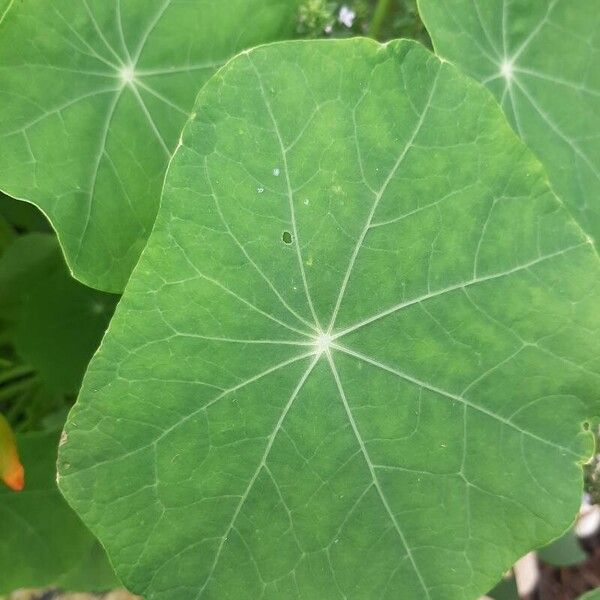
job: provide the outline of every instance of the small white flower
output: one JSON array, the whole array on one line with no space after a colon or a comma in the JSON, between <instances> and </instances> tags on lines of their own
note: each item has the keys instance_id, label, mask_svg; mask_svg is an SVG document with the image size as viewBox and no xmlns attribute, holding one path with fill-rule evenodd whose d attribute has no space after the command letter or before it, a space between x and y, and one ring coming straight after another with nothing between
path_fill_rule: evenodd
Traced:
<instances>
[{"instance_id":1,"label":"small white flower","mask_svg":"<svg viewBox=\"0 0 600 600\"><path fill-rule=\"evenodd\" d=\"M346 5L343 5L340 10L338 18L339 22L345 26L351 28L353 24L356 17L356 12L351 9Z\"/></svg>"}]
</instances>

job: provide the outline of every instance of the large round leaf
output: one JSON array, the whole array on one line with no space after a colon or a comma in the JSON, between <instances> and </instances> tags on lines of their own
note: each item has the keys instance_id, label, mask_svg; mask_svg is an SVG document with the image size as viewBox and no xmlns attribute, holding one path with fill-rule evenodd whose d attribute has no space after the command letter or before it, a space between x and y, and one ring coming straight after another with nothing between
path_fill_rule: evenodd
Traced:
<instances>
[{"instance_id":1,"label":"large round leaf","mask_svg":"<svg viewBox=\"0 0 600 600\"><path fill-rule=\"evenodd\" d=\"M489 87L498 99L514 128L542 160L557 192L565 201L574 216L600 247L600 70L597 65L600 58L600 13L597 0L493 0L486 2L471 0L419 0L420 10L437 52Z\"/></svg>"},{"instance_id":2,"label":"large round leaf","mask_svg":"<svg viewBox=\"0 0 600 600\"><path fill-rule=\"evenodd\" d=\"M203 90L170 169L157 225L84 383L82 393L66 427L68 440L59 457L62 491L103 542L127 586L151 599L361 598L468 599L487 591L517 557L559 535L571 522L579 505L582 481L580 464L593 450L584 420L599 407L600 264L592 246L549 188L543 169L508 127L493 98L481 87L413 42L380 45L367 40L277 43L242 54L217 74Z\"/></svg>"},{"instance_id":3,"label":"large round leaf","mask_svg":"<svg viewBox=\"0 0 600 600\"><path fill-rule=\"evenodd\" d=\"M288 37L294 33L297 0L31 0L14 2L0 23L0 189L14 197L31 201L44 211L57 231L68 262L76 277L89 285L110 291L121 291L145 243L156 214L165 169L200 87L219 66L241 49L266 41Z\"/></svg>"}]
</instances>

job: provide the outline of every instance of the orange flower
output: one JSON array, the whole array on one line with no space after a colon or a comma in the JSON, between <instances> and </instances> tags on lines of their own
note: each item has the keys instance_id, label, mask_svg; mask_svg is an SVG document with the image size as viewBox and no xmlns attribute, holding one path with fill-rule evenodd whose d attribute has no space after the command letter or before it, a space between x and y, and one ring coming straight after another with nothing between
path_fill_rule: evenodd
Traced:
<instances>
[{"instance_id":1,"label":"orange flower","mask_svg":"<svg viewBox=\"0 0 600 600\"><path fill-rule=\"evenodd\" d=\"M25 483L25 479L24 468L20 461L15 438L10 426L2 414L0 414L0 477L9 488L15 491L19 491L23 490Z\"/></svg>"}]
</instances>

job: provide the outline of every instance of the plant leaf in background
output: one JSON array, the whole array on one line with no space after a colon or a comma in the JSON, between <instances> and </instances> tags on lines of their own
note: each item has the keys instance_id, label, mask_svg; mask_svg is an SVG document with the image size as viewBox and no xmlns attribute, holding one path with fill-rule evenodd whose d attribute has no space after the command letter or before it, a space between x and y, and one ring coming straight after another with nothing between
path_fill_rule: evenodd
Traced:
<instances>
[{"instance_id":1,"label":"plant leaf in background","mask_svg":"<svg viewBox=\"0 0 600 600\"><path fill-rule=\"evenodd\" d=\"M7 247L11 244L14 238L14 233L10 225L6 219L0 214L0 254L4 252Z\"/></svg>"},{"instance_id":2,"label":"plant leaf in background","mask_svg":"<svg viewBox=\"0 0 600 600\"><path fill-rule=\"evenodd\" d=\"M574 529L572 528L561 537L545 547L538 550L537 554L540 559L547 564L561 567L578 564L583 562L587 559L587 555L582 547Z\"/></svg>"},{"instance_id":3,"label":"plant leaf in background","mask_svg":"<svg viewBox=\"0 0 600 600\"><path fill-rule=\"evenodd\" d=\"M600 54L600 13L597 0L492 0L485 2L466 0L419 0L420 11L438 54L453 62L470 75L487 85L501 104L513 127L543 161L555 189L584 229L600 248L600 72L597 65Z\"/></svg>"},{"instance_id":4,"label":"plant leaf in background","mask_svg":"<svg viewBox=\"0 0 600 600\"><path fill-rule=\"evenodd\" d=\"M60 489L102 542L124 583L147 600L291 598L409 598L467 600L489 590L516 558L564 532L580 505L583 463L594 447L585 420L598 412L599 346L600 261L589 241L551 191L542 167L511 131L490 93L415 43L403 41L382 46L366 39L344 41L285 42L255 49L236 58L205 85L170 168L157 224L86 378L65 430L69 438L59 453Z\"/></svg>"},{"instance_id":5,"label":"plant leaf in background","mask_svg":"<svg viewBox=\"0 0 600 600\"><path fill-rule=\"evenodd\" d=\"M56 487L56 456L59 433L79 386L88 362L99 344L115 306L117 297L87 288L71 278L56 238L43 232L47 227L34 207L3 196L0 200L0 216L6 224L10 242L0 255L0 418L3 423L4 413L17 431L17 444L25 469L25 490L17 495L4 491L0 493L0 594L23 587L54 586L78 590L104 590L118 585L103 550L65 501Z\"/></svg>"},{"instance_id":6,"label":"plant leaf in background","mask_svg":"<svg viewBox=\"0 0 600 600\"><path fill-rule=\"evenodd\" d=\"M68 272L59 246L55 237L48 234L34 233L17 238L0 260L0 288L6 291L0 297L0 314L8 323L8 329L17 353L24 362L33 367L49 389L55 392L75 394L78 390L85 370L110 320L118 297L88 288L73 279Z\"/></svg>"},{"instance_id":7,"label":"plant leaf in background","mask_svg":"<svg viewBox=\"0 0 600 600\"><path fill-rule=\"evenodd\" d=\"M512 575L505 578L490 592L484 598L491 598L494 600L521 600L517 588L515 579Z\"/></svg>"},{"instance_id":8,"label":"plant leaf in background","mask_svg":"<svg viewBox=\"0 0 600 600\"><path fill-rule=\"evenodd\" d=\"M588 592L582 596L581 596L579 600L600 600L600 589L599 589Z\"/></svg>"},{"instance_id":9,"label":"plant leaf in background","mask_svg":"<svg viewBox=\"0 0 600 600\"><path fill-rule=\"evenodd\" d=\"M53 429L62 426L61 421L79 389L83 374L92 355L96 349L113 313L118 297L85 287L71 278L55 237L44 232L48 226L34 206L2 196L0 206L0 215L4 220L8 231L7 244L0 258L0 357L4 362L0 376L0 409L6 412L11 423L18 431L45 428L50 415L63 414L58 420L53 416Z\"/></svg>"},{"instance_id":10,"label":"plant leaf in background","mask_svg":"<svg viewBox=\"0 0 600 600\"><path fill-rule=\"evenodd\" d=\"M31 0L13 3L0 24L0 144L0 189L14 197L32 201L47 215L57 232L71 270L78 279L94 287L115 292L121 291L146 241L156 214L166 165L177 144L183 123L189 118L197 91L213 72L239 50L263 42L291 36L296 27L297 0L195 0L82 0L74 3L61 0Z\"/></svg>"},{"instance_id":11,"label":"plant leaf in background","mask_svg":"<svg viewBox=\"0 0 600 600\"><path fill-rule=\"evenodd\" d=\"M15 234L23 233L42 232L51 233L51 227L40 211L33 205L27 202L20 202L0 192L0 216L15 230Z\"/></svg>"},{"instance_id":12,"label":"plant leaf in background","mask_svg":"<svg viewBox=\"0 0 600 600\"><path fill-rule=\"evenodd\" d=\"M67 504L56 487L55 476L56 452L60 432L34 432L18 435L18 442L27 475L26 489L18 494L0 488L0 593L7 593L24 586L33 587L57 586L67 589L104 590L116 587L118 583L99 544Z\"/></svg>"}]
</instances>

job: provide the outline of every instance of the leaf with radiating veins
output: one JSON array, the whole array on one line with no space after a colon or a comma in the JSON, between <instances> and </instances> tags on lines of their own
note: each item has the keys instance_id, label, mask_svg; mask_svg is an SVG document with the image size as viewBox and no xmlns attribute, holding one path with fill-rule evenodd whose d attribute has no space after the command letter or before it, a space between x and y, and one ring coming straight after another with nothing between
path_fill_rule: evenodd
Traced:
<instances>
[{"instance_id":1,"label":"leaf with radiating veins","mask_svg":"<svg viewBox=\"0 0 600 600\"><path fill-rule=\"evenodd\" d=\"M483 83L493 92L515 130L542 160L555 189L574 216L600 249L600 70L597 65L600 58L600 13L597 0L495 0L483 2L475 0L419 0L420 11L438 54L453 62L467 73Z\"/></svg>"},{"instance_id":2,"label":"leaf with radiating veins","mask_svg":"<svg viewBox=\"0 0 600 600\"><path fill-rule=\"evenodd\" d=\"M166 166L191 111L197 92L212 74L239 50L272 40L289 38L294 35L298 0L21 0L13 2L3 19L0 12L0 189L13 197L33 202L46 214L56 230L69 265L76 278L93 287L113 292L121 292L144 246L156 216Z\"/></svg>"},{"instance_id":3,"label":"leaf with radiating veins","mask_svg":"<svg viewBox=\"0 0 600 600\"><path fill-rule=\"evenodd\" d=\"M62 492L103 543L125 584L148 600L365 599L468 600L487 592L517 558L559 536L571 523L581 502L582 464L592 453L591 419L600 405L600 262L589 240L550 189L544 169L511 130L490 93L418 44L402 41L383 45L362 38L344 41L285 42L254 49L235 58L205 85L169 170L157 224L89 371L65 429L69 436L58 457Z\"/></svg>"}]
</instances>

